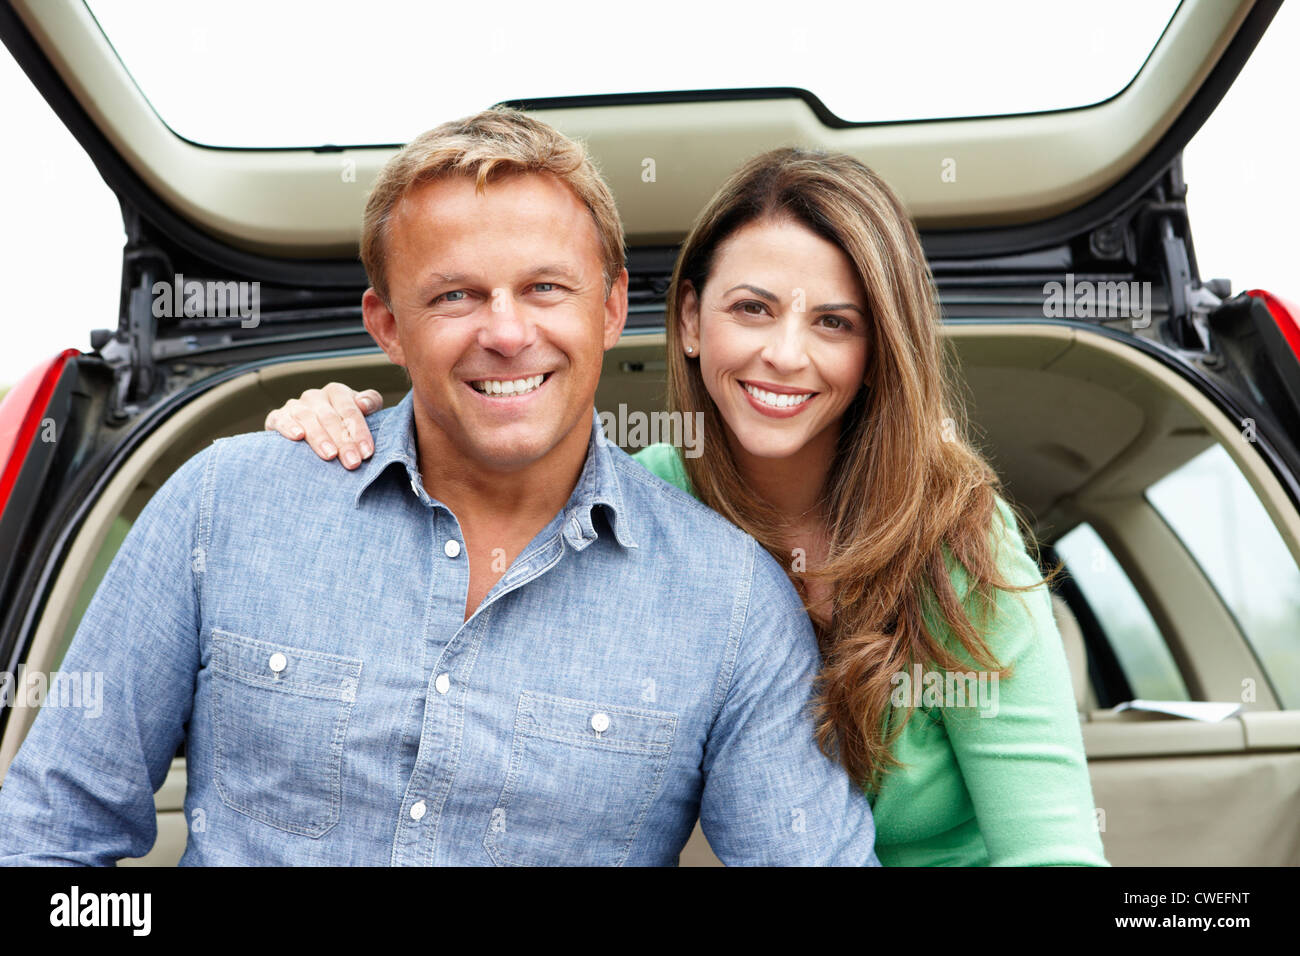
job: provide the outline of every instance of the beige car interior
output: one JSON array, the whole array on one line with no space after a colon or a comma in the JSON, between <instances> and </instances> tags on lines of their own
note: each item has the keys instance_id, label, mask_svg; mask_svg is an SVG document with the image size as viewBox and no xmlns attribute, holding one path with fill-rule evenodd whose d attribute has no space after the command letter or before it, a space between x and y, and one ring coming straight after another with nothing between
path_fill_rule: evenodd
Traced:
<instances>
[{"instance_id":1,"label":"beige car interior","mask_svg":"<svg viewBox=\"0 0 1300 956\"><path fill-rule=\"evenodd\" d=\"M1300 524L1280 485L1235 426L1181 379L1137 350L1100 334L1063 325L954 323L944 329L967 384L971 427L1040 541L1047 544L1082 520L1091 522L1121 561L1164 634L1193 699L1238 701L1242 678L1255 678L1260 698L1238 716L1214 724L1097 707L1080 628L1063 600L1055 599L1056 617L1070 664L1104 845L1113 864L1220 865L1300 864L1300 817L1293 810L1300 783L1300 712L1280 710L1241 630L1193 560L1146 503L1142 490L1215 442L1221 442L1269 511L1292 554L1300 556ZM303 390L334 379L381 390L390 406L406 392L405 374L377 353L297 360L252 369L190 401L149 437L113 479L84 524L58 576L27 666L47 670L56 668L86 605L126 530L150 496L182 462L217 438L261 428L267 411ZM601 409L657 410L663 407L663 333L628 334L607 354L597 402ZM141 864L172 864L184 850L185 761L178 758L158 795L159 842ZM0 772L7 768L35 712L18 708L0 745ZM682 857L684 866L717 863L698 828Z\"/></svg>"}]
</instances>

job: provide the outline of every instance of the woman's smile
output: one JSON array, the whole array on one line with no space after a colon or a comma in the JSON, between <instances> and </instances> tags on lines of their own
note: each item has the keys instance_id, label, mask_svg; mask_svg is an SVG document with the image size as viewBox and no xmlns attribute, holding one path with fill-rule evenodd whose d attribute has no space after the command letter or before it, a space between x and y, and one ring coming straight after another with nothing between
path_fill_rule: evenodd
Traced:
<instances>
[{"instance_id":1,"label":"woman's smile","mask_svg":"<svg viewBox=\"0 0 1300 956\"><path fill-rule=\"evenodd\" d=\"M737 384L745 393L753 408L761 414L775 418L789 418L801 413L818 394L814 391L773 385L765 382L742 381Z\"/></svg>"}]
</instances>

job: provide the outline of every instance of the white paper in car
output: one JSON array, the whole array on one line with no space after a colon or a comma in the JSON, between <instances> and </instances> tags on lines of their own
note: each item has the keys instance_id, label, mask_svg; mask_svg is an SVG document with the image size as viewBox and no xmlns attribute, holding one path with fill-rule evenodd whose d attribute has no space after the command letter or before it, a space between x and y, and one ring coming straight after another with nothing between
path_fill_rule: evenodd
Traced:
<instances>
[{"instance_id":1,"label":"white paper in car","mask_svg":"<svg viewBox=\"0 0 1300 956\"><path fill-rule=\"evenodd\" d=\"M1227 702L1177 701L1160 701L1136 699L1116 706L1114 711L1135 710L1169 714L1187 719L1209 722L1218 722L1236 714L1243 708L1240 703Z\"/></svg>"}]
</instances>

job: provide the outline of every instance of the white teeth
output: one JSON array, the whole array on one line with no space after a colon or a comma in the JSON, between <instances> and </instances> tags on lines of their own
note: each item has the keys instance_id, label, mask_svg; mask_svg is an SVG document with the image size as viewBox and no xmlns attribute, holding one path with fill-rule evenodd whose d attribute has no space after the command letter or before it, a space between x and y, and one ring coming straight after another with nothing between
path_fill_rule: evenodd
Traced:
<instances>
[{"instance_id":1,"label":"white teeth","mask_svg":"<svg viewBox=\"0 0 1300 956\"><path fill-rule=\"evenodd\" d=\"M778 408L785 408L799 405L811 398L814 393L793 394L779 393L774 393L758 388L747 383L743 383L744 389L763 404Z\"/></svg>"},{"instance_id":2,"label":"white teeth","mask_svg":"<svg viewBox=\"0 0 1300 956\"><path fill-rule=\"evenodd\" d=\"M529 392L540 386L545 379L545 374L522 379L508 380L483 380L472 382L471 386L480 392L491 395L517 395Z\"/></svg>"}]
</instances>

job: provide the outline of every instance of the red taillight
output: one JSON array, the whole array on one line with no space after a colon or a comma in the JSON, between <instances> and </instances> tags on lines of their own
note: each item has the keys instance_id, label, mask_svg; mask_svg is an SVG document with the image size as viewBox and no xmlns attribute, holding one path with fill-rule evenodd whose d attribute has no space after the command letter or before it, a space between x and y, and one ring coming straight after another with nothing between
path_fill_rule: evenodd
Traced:
<instances>
[{"instance_id":1,"label":"red taillight","mask_svg":"<svg viewBox=\"0 0 1300 956\"><path fill-rule=\"evenodd\" d=\"M24 462L39 430L55 388L67 363L80 354L76 349L66 349L48 362L35 368L7 393L0 405L0 514L5 509Z\"/></svg>"},{"instance_id":2,"label":"red taillight","mask_svg":"<svg viewBox=\"0 0 1300 956\"><path fill-rule=\"evenodd\" d=\"M1248 296L1259 299L1265 303L1270 313L1291 349L1296 359L1300 361L1300 308L1292 303L1264 290L1254 289L1246 291Z\"/></svg>"}]
</instances>

